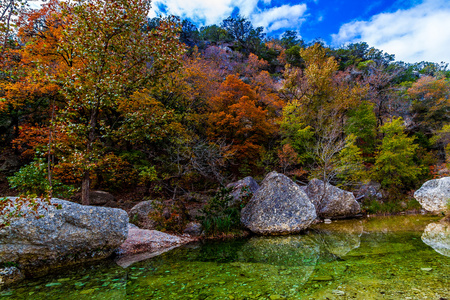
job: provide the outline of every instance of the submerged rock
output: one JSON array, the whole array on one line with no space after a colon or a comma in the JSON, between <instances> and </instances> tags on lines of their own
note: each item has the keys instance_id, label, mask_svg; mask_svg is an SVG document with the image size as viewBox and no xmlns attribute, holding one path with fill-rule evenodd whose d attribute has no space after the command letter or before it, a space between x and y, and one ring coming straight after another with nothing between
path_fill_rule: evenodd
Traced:
<instances>
[{"instance_id":1,"label":"submerged rock","mask_svg":"<svg viewBox=\"0 0 450 300\"><path fill-rule=\"evenodd\" d=\"M89 206L83 206L75 203L53 198L50 203L60 205L60 209L51 205L40 209L37 213L43 217L39 218L32 214L27 214L23 217L13 220L11 225L0 230L0 263L14 263L26 274L35 275L45 274L51 268L100 259L110 256L114 250L120 246L127 237L128 231L128 216L125 211L119 209Z\"/></svg>"},{"instance_id":2,"label":"submerged rock","mask_svg":"<svg viewBox=\"0 0 450 300\"><path fill-rule=\"evenodd\" d=\"M322 218L335 218L350 217L360 213L361 209L359 204L352 193L348 192L317 179L312 179L309 183L306 189L306 193L314 205L318 216Z\"/></svg>"},{"instance_id":3,"label":"submerged rock","mask_svg":"<svg viewBox=\"0 0 450 300\"><path fill-rule=\"evenodd\" d=\"M284 175L276 172L270 172L263 181L259 190L253 196L249 202L244 208L241 213L241 222L254 233L268 235L286 234L299 232L305 229L313 222L316 217L315 209L308 197L293 181Z\"/></svg>"},{"instance_id":4,"label":"submerged rock","mask_svg":"<svg viewBox=\"0 0 450 300\"><path fill-rule=\"evenodd\" d=\"M425 210L435 213L444 212L448 210L449 201L450 197L450 177L443 177L445 178L430 180L424 183L421 188L414 193L415 198L422 206Z\"/></svg>"},{"instance_id":5,"label":"submerged rock","mask_svg":"<svg viewBox=\"0 0 450 300\"><path fill-rule=\"evenodd\" d=\"M421 238L423 242L433 248L437 252L445 256L450 257L450 223L444 222L438 223L432 223L427 226L424 231Z\"/></svg>"}]
</instances>

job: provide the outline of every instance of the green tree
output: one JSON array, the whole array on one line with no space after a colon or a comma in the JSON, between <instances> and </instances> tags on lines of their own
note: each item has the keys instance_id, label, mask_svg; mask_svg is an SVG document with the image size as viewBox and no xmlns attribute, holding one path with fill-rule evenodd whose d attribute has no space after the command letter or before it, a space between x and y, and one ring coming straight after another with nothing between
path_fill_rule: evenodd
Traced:
<instances>
[{"instance_id":1,"label":"green tree","mask_svg":"<svg viewBox=\"0 0 450 300\"><path fill-rule=\"evenodd\" d=\"M414 138L407 136L404 131L403 119L399 117L383 125L380 129L384 136L381 145L379 146L373 171L374 179L380 182L383 188L387 188L396 190L400 190L413 183L421 173L421 169L414 163L414 157L418 148L418 144L414 144Z\"/></svg>"},{"instance_id":2,"label":"green tree","mask_svg":"<svg viewBox=\"0 0 450 300\"><path fill-rule=\"evenodd\" d=\"M364 154L371 155L375 149L376 133L376 129L377 121L376 116L374 112L374 105L369 102L362 102L358 107L349 111L348 115L349 117L346 124L345 129L345 133L348 135L353 134L356 138L356 145L362 150Z\"/></svg>"}]
</instances>

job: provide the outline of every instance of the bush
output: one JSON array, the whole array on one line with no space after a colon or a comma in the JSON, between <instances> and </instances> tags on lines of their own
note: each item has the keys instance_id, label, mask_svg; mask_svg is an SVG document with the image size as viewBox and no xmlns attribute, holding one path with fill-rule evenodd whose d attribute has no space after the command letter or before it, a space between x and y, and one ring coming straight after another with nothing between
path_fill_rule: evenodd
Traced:
<instances>
[{"instance_id":1,"label":"bush","mask_svg":"<svg viewBox=\"0 0 450 300\"><path fill-rule=\"evenodd\" d=\"M157 201L152 202L154 209L149 215L149 219L154 221L155 230L174 232L178 233L182 233L188 221L186 210L184 206L181 202L177 201L169 201L163 202Z\"/></svg>"},{"instance_id":2,"label":"bush","mask_svg":"<svg viewBox=\"0 0 450 300\"><path fill-rule=\"evenodd\" d=\"M251 192L245 187L241 190L242 201L238 203L235 203L232 196L230 195L231 189L222 187L208 202L202 210L203 216L199 217L206 235L214 235L222 233L226 233L240 229L240 211L246 204L251 197Z\"/></svg>"},{"instance_id":3,"label":"bush","mask_svg":"<svg viewBox=\"0 0 450 300\"><path fill-rule=\"evenodd\" d=\"M48 172L47 165L43 159L36 159L31 163L23 167L11 177L8 177L8 181L11 188L17 190L23 194L49 195L51 190L53 196L58 197L67 198L74 194L76 190L73 186L64 184L60 181L56 179L52 179L52 187L48 180Z\"/></svg>"}]
</instances>

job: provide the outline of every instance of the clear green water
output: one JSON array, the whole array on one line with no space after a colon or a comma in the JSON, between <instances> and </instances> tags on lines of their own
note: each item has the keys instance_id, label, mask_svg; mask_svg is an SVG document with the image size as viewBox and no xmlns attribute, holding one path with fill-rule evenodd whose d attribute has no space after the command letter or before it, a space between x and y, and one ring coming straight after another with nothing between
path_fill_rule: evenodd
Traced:
<instances>
[{"instance_id":1,"label":"clear green water","mask_svg":"<svg viewBox=\"0 0 450 300\"><path fill-rule=\"evenodd\" d=\"M62 270L57 274L23 282L0 292L0 299L446 299L450 299L450 228L440 226L436 217L422 216L399 216L393 217L335 222L331 224L321 224L301 235L278 237L256 237L240 240L189 245L172 250L156 257L135 263L125 268L120 267L112 260L93 265ZM422 239L433 246L427 245Z\"/></svg>"}]
</instances>

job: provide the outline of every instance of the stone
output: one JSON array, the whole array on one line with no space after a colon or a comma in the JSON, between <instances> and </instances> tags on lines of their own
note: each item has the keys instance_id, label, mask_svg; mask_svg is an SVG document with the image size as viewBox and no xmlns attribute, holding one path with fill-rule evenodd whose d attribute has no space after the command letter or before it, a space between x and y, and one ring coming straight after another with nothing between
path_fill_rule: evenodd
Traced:
<instances>
[{"instance_id":1,"label":"stone","mask_svg":"<svg viewBox=\"0 0 450 300\"><path fill-rule=\"evenodd\" d=\"M382 193L381 192L381 184L380 184L376 182L370 182L360 186L356 193L356 198L359 199L382 199L383 197Z\"/></svg>"},{"instance_id":2,"label":"stone","mask_svg":"<svg viewBox=\"0 0 450 300\"><path fill-rule=\"evenodd\" d=\"M424 209L433 213L438 213L447 211L450 199L450 177L445 177L443 178L430 180L424 183L421 188L414 193L414 198L421 204Z\"/></svg>"},{"instance_id":3,"label":"stone","mask_svg":"<svg viewBox=\"0 0 450 300\"><path fill-rule=\"evenodd\" d=\"M186 226L183 232L183 233L188 234L192 236L198 236L202 235L202 231L203 231L202 225L198 222L189 222Z\"/></svg>"},{"instance_id":4,"label":"stone","mask_svg":"<svg viewBox=\"0 0 450 300\"><path fill-rule=\"evenodd\" d=\"M229 205L233 205L236 203L242 203L243 193L244 192L246 191L242 189L247 189L247 192L254 194L260 187L258 184L252 177L248 176L236 182L228 184L225 188L230 188L232 189L230 195L232 196L233 200Z\"/></svg>"},{"instance_id":5,"label":"stone","mask_svg":"<svg viewBox=\"0 0 450 300\"><path fill-rule=\"evenodd\" d=\"M17 268L15 267L7 267L5 268L0 268L0 287L8 285L19 282L25 278L24 274Z\"/></svg>"},{"instance_id":6,"label":"stone","mask_svg":"<svg viewBox=\"0 0 450 300\"><path fill-rule=\"evenodd\" d=\"M301 190L299 186L286 176L275 172L271 172L266 176L258 190L243 209L241 213L241 221L245 227L258 234L269 235L275 235L297 233L309 227L316 217L316 213L313 205L306 194Z\"/></svg>"},{"instance_id":7,"label":"stone","mask_svg":"<svg viewBox=\"0 0 450 300\"><path fill-rule=\"evenodd\" d=\"M128 216L126 212L120 209L102 207L86 206L63 200L52 198L50 203L61 206L58 208L52 205L39 208L38 213L42 218L37 218L28 212L26 207L22 208L24 215L23 217L12 220L10 225L0 230L0 263L14 263L27 275L41 275L46 273L49 269L84 262L96 260L108 257L126 240L128 232ZM9 198L14 200L17 198Z\"/></svg>"},{"instance_id":8,"label":"stone","mask_svg":"<svg viewBox=\"0 0 450 300\"><path fill-rule=\"evenodd\" d=\"M116 199L113 195L108 192L102 191L90 191L89 193L90 205L93 206L97 206L108 207L117 208L118 206ZM70 200L74 202L81 203L81 193L77 193L77 194L73 196Z\"/></svg>"},{"instance_id":9,"label":"stone","mask_svg":"<svg viewBox=\"0 0 450 300\"><path fill-rule=\"evenodd\" d=\"M329 218L327 219L350 217L355 215L361 212L360 205L356 200L354 196L351 192L348 192L324 182L318 179L312 179L309 183L306 189L306 193L316 208L317 215L321 218Z\"/></svg>"},{"instance_id":10,"label":"stone","mask_svg":"<svg viewBox=\"0 0 450 300\"><path fill-rule=\"evenodd\" d=\"M148 201L144 201L137 204L130 210L129 215L130 221L135 224L141 228L150 229L155 229L155 222L151 219L149 218L149 214L153 212L154 212L154 201L150 200Z\"/></svg>"},{"instance_id":11,"label":"stone","mask_svg":"<svg viewBox=\"0 0 450 300\"><path fill-rule=\"evenodd\" d=\"M445 256L450 257L450 222L440 221L442 222L428 224L421 237L422 241L426 244L433 248L438 253Z\"/></svg>"}]
</instances>

